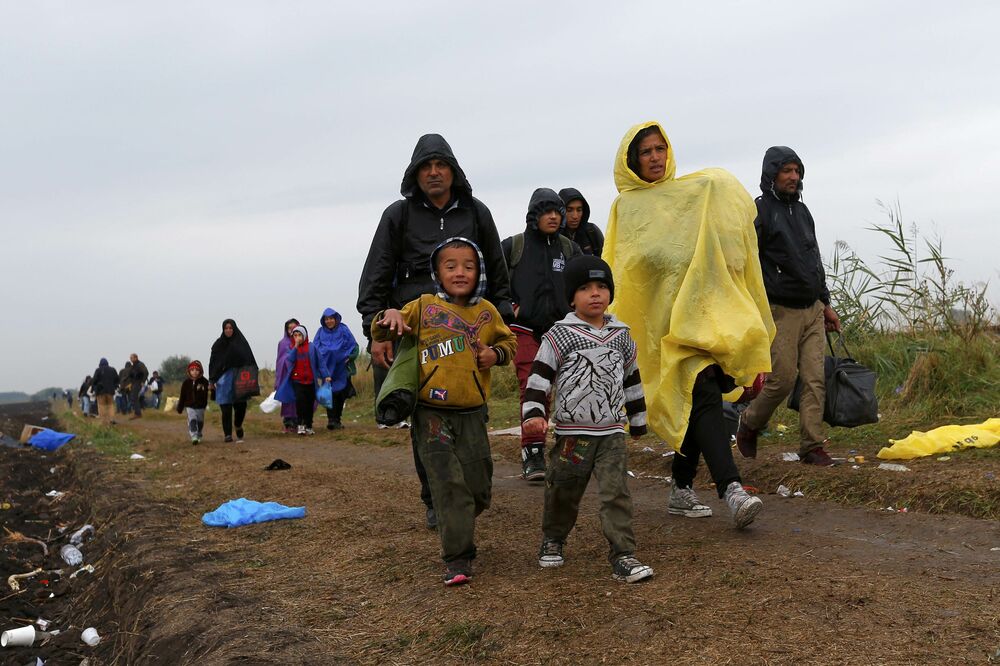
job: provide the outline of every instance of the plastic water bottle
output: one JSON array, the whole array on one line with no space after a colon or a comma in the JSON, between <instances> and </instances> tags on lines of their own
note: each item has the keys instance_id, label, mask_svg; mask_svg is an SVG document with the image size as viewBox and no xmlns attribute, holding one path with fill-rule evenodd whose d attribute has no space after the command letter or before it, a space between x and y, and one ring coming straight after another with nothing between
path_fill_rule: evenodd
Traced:
<instances>
[{"instance_id":1,"label":"plastic water bottle","mask_svg":"<svg viewBox=\"0 0 1000 666\"><path fill-rule=\"evenodd\" d=\"M88 534L93 535L94 531L93 525L86 524L70 536L70 543L76 546L78 546L82 544L86 535Z\"/></svg>"},{"instance_id":2,"label":"plastic water bottle","mask_svg":"<svg viewBox=\"0 0 1000 666\"><path fill-rule=\"evenodd\" d=\"M60 556L69 566L79 566L83 561L83 554L75 545L67 544L60 549Z\"/></svg>"}]
</instances>

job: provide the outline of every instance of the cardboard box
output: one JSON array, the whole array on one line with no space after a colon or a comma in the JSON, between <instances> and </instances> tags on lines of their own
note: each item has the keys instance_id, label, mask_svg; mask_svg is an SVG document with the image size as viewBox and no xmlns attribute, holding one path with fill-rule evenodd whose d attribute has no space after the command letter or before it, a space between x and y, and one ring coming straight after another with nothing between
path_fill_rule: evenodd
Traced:
<instances>
[{"instance_id":1,"label":"cardboard box","mask_svg":"<svg viewBox=\"0 0 1000 666\"><path fill-rule=\"evenodd\" d=\"M29 425L25 425L22 430L19 441L23 444L27 444L29 439L34 435L41 431L48 429L42 426Z\"/></svg>"}]
</instances>

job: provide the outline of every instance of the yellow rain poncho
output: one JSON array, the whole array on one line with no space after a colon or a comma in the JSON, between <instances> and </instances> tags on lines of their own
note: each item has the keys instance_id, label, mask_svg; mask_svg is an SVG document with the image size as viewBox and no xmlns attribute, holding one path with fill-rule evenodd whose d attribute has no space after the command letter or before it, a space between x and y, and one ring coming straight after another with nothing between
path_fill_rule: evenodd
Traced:
<instances>
[{"instance_id":1,"label":"yellow rain poncho","mask_svg":"<svg viewBox=\"0 0 1000 666\"><path fill-rule=\"evenodd\" d=\"M907 460L939 453L944 453L966 448L987 448L1000 444L1000 418L992 418L980 424L972 425L948 425L939 427L927 432L914 431L903 440L890 440L891 446L882 448L877 455L879 459L896 460Z\"/></svg>"},{"instance_id":2,"label":"yellow rain poncho","mask_svg":"<svg viewBox=\"0 0 1000 666\"><path fill-rule=\"evenodd\" d=\"M658 122L647 122L631 128L621 142L613 169L619 195L611 208L603 257L613 269L616 288L611 311L631 328L638 347L638 361L643 382L650 425L657 434L679 451L687 429L695 377L705 368L715 363L740 386L749 386L758 373L770 371L770 346L775 330L763 284L753 221L757 212L751 196L733 175L722 169L706 169L675 179L675 157L669 139ZM647 127L657 126L669 146L665 174L656 182L646 182L628 167L627 149L638 132Z\"/></svg>"}]
</instances>

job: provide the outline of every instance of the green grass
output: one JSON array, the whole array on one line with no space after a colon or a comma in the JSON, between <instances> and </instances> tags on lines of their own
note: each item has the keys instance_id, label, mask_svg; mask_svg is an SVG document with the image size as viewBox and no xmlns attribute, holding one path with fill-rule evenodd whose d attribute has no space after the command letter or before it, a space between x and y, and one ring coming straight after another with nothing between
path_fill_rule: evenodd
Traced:
<instances>
[{"instance_id":1,"label":"green grass","mask_svg":"<svg viewBox=\"0 0 1000 666\"><path fill-rule=\"evenodd\" d=\"M68 410L56 414L68 431L73 432L82 440L92 444L100 452L115 458L123 458L131 455L133 451L133 446L139 439L132 433L103 425L95 419L86 419Z\"/></svg>"}]
</instances>

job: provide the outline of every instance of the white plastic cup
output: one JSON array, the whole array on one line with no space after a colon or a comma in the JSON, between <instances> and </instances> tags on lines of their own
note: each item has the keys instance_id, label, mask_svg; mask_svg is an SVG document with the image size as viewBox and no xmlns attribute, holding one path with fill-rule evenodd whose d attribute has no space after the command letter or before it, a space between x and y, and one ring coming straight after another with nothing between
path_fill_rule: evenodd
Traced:
<instances>
[{"instance_id":1,"label":"white plastic cup","mask_svg":"<svg viewBox=\"0 0 1000 666\"><path fill-rule=\"evenodd\" d=\"M84 630L81 634L82 641L91 647L96 646L100 643L101 639L96 629L91 627Z\"/></svg>"},{"instance_id":2,"label":"white plastic cup","mask_svg":"<svg viewBox=\"0 0 1000 666\"><path fill-rule=\"evenodd\" d=\"M5 631L0 636L0 647L31 646L35 639L35 628L30 625Z\"/></svg>"}]
</instances>

